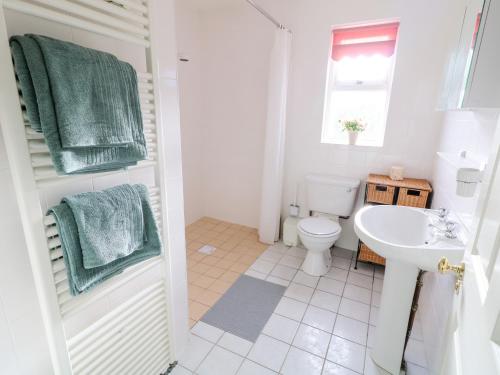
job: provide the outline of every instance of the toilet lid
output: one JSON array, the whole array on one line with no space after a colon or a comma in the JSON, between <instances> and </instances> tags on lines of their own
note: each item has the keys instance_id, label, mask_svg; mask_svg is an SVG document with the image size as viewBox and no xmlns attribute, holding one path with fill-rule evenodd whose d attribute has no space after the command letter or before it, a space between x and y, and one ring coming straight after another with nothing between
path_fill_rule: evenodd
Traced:
<instances>
[{"instance_id":1,"label":"toilet lid","mask_svg":"<svg viewBox=\"0 0 500 375\"><path fill-rule=\"evenodd\" d=\"M332 235L338 233L341 229L339 224L331 220L325 218L309 217L311 218L302 219L298 224L300 228L305 232L309 233L313 235Z\"/></svg>"}]
</instances>

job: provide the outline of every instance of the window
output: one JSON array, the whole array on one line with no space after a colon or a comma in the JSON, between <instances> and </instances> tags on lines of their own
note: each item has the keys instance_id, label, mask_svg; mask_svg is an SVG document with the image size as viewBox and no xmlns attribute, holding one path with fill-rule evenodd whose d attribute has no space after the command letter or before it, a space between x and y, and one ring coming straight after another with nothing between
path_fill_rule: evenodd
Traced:
<instances>
[{"instance_id":1,"label":"window","mask_svg":"<svg viewBox=\"0 0 500 375\"><path fill-rule=\"evenodd\" d=\"M348 132L342 130L342 122L350 120L360 120L366 129L359 133L356 144L363 146L382 146L384 138L387 110L392 79L396 42L399 24L394 23L358 27L334 29L332 39L332 48L328 71L328 79L324 115L322 137L322 143L349 144Z\"/></svg>"}]
</instances>

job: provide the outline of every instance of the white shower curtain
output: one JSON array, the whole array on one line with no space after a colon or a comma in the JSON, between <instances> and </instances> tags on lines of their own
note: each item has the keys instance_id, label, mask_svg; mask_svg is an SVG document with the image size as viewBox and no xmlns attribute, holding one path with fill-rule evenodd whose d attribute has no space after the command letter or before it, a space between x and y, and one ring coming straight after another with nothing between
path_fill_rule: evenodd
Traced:
<instances>
[{"instance_id":1,"label":"white shower curtain","mask_svg":"<svg viewBox=\"0 0 500 375\"><path fill-rule=\"evenodd\" d=\"M291 40L291 33L283 29L277 29L275 36L275 40L272 52L269 79L267 120L265 138L265 148L262 181L259 233L259 240L270 245L279 239L280 215L281 208L284 167L286 116L286 109Z\"/></svg>"}]
</instances>

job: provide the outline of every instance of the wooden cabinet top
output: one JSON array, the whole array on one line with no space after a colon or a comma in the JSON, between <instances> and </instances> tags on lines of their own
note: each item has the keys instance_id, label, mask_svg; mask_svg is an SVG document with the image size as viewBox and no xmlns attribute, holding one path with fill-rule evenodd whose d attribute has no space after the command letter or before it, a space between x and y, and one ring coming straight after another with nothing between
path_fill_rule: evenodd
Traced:
<instances>
[{"instance_id":1,"label":"wooden cabinet top","mask_svg":"<svg viewBox=\"0 0 500 375\"><path fill-rule=\"evenodd\" d=\"M367 179L367 183L383 185L398 187L402 188L415 189L427 191L431 192L432 188L430 184L427 180L423 179L405 178L399 181L392 180L388 175L369 174Z\"/></svg>"}]
</instances>

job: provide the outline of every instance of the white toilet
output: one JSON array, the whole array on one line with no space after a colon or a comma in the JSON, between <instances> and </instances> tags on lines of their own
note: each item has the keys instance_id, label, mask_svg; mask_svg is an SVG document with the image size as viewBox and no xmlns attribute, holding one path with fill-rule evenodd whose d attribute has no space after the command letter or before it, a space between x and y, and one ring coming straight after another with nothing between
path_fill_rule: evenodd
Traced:
<instances>
[{"instance_id":1,"label":"white toilet","mask_svg":"<svg viewBox=\"0 0 500 375\"><path fill-rule=\"evenodd\" d=\"M330 249L340 236L341 228L338 221L340 217L345 218L352 214L360 183L360 180L339 176L311 174L306 176L307 204L312 216L300 220L298 224L298 231L300 239L307 250L307 254L302 268L305 273L315 276L320 276L328 273L331 263L331 256Z\"/></svg>"}]
</instances>

